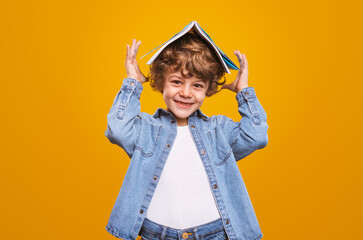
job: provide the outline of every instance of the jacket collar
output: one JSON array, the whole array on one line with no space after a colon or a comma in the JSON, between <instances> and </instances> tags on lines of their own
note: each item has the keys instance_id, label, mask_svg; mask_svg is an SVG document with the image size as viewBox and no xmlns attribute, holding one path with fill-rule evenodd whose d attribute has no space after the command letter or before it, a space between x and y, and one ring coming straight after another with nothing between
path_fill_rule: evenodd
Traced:
<instances>
[{"instance_id":1,"label":"jacket collar","mask_svg":"<svg viewBox=\"0 0 363 240\"><path fill-rule=\"evenodd\" d=\"M173 116L172 113L169 112L162 108L158 108L154 114L153 115L154 118L160 117L160 114L164 114L168 115ZM204 120L209 118L209 117L202 113L203 112L199 109L197 110L189 116L193 116L197 115L204 119Z\"/></svg>"}]
</instances>

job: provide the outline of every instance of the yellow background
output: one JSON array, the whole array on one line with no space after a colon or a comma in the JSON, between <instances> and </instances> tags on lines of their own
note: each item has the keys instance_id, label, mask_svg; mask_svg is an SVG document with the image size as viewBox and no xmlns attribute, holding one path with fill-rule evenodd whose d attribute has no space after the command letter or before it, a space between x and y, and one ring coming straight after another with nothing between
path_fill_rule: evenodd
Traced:
<instances>
[{"instance_id":1,"label":"yellow background","mask_svg":"<svg viewBox=\"0 0 363 240\"><path fill-rule=\"evenodd\" d=\"M249 64L249 86L253 87L268 116L268 146L237 162L246 184L264 236L263 240L308 239L363 239L362 226L362 91L362 1L309 0L305 1L210 1L67 1L2 1L0 8L1 30L0 96L1 118L1 208L0 239L45 239L116 239L104 230L128 166L129 160L123 150L110 143L104 135L107 114L126 74L124 66L126 46L133 38L140 39L139 57L167 40L192 20L197 20L220 48L238 65L232 50L238 49L246 54ZM207 115L224 114L236 120L239 119L233 92L224 91L206 100L202 108ZM146 86L141 98L142 110L152 114L156 108L164 106L161 95ZM144 74L148 70L149 55L138 61ZM237 71L227 76L228 82L234 81Z\"/></svg>"}]
</instances>

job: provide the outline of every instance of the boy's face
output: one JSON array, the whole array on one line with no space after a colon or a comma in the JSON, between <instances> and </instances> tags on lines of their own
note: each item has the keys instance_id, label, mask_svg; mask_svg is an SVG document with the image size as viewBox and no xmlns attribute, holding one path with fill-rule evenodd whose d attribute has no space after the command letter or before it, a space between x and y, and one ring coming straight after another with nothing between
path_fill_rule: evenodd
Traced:
<instances>
[{"instance_id":1,"label":"boy's face","mask_svg":"<svg viewBox=\"0 0 363 240\"><path fill-rule=\"evenodd\" d=\"M207 92L209 84L209 82L205 82L198 78L193 77L189 78L184 78L180 72L170 71L165 74L163 90L163 97L165 102L167 106L167 110L173 113L177 121L177 126L183 126L188 125L188 117L195 111L200 108L203 102ZM188 73L185 69L184 72L186 74Z\"/></svg>"}]
</instances>

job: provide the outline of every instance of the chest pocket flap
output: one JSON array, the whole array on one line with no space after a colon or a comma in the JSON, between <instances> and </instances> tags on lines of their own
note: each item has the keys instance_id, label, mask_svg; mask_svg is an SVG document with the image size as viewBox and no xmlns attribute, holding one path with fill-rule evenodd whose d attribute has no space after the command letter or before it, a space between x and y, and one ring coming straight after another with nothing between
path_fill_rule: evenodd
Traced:
<instances>
[{"instance_id":1,"label":"chest pocket flap","mask_svg":"<svg viewBox=\"0 0 363 240\"><path fill-rule=\"evenodd\" d=\"M144 119L144 120L141 121L138 139L136 143L136 149L140 151L144 157L148 157L152 156L154 152L161 133L161 126L155 124L148 121Z\"/></svg>"},{"instance_id":2,"label":"chest pocket flap","mask_svg":"<svg viewBox=\"0 0 363 240\"><path fill-rule=\"evenodd\" d=\"M232 150L224 134L219 126L217 126L209 131L208 132L208 136L209 140L211 143L214 153L214 163L217 165L221 165L225 163L227 159L231 156L232 152Z\"/></svg>"}]
</instances>

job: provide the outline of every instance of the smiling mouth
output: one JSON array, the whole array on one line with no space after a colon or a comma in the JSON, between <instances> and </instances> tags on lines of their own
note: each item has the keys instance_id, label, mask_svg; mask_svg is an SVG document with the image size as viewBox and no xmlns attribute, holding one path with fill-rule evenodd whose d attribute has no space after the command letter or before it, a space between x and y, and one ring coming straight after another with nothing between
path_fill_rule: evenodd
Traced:
<instances>
[{"instance_id":1,"label":"smiling mouth","mask_svg":"<svg viewBox=\"0 0 363 240\"><path fill-rule=\"evenodd\" d=\"M192 103L187 103L175 100L174 100L177 104L183 107L188 107L194 104Z\"/></svg>"}]
</instances>

